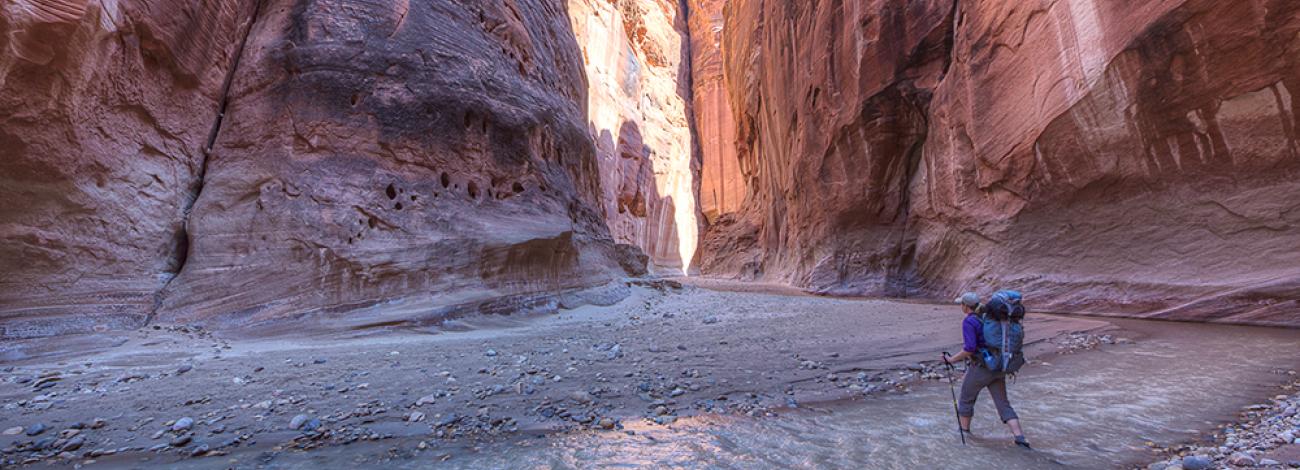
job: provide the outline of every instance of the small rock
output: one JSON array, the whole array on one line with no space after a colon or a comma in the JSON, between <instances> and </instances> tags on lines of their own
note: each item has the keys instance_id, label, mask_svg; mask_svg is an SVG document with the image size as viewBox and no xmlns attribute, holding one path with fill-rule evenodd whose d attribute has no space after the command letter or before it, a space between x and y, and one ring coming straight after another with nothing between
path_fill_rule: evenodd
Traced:
<instances>
[{"instance_id":1,"label":"small rock","mask_svg":"<svg viewBox=\"0 0 1300 470\"><path fill-rule=\"evenodd\" d=\"M192 440L193 435L189 433L176 437L169 441L169 445L173 447L181 447L189 444Z\"/></svg>"},{"instance_id":2,"label":"small rock","mask_svg":"<svg viewBox=\"0 0 1300 470\"><path fill-rule=\"evenodd\" d=\"M192 365L187 364L183 364L185 365L181 365L176 371L176 374L179 375L183 374L191 370L192 370Z\"/></svg>"},{"instance_id":3,"label":"small rock","mask_svg":"<svg viewBox=\"0 0 1300 470\"><path fill-rule=\"evenodd\" d=\"M67 441L60 449L60 451L65 452L70 452L75 451L79 449L83 446L85 441L83 436L75 436Z\"/></svg>"},{"instance_id":4,"label":"small rock","mask_svg":"<svg viewBox=\"0 0 1300 470\"><path fill-rule=\"evenodd\" d=\"M1248 454L1240 452L1236 452L1229 456L1227 460L1229 464L1237 466L1252 467L1256 465L1256 461L1254 457Z\"/></svg>"},{"instance_id":5,"label":"small rock","mask_svg":"<svg viewBox=\"0 0 1300 470\"><path fill-rule=\"evenodd\" d=\"M613 419L606 417L600 419L598 423L601 428L609 430L614 428L616 423Z\"/></svg>"},{"instance_id":6,"label":"small rock","mask_svg":"<svg viewBox=\"0 0 1300 470\"><path fill-rule=\"evenodd\" d=\"M3 431L3 435L7 436L11 436L16 435L23 433L24 429L22 426L18 426L10 428Z\"/></svg>"},{"instance_id":7,"label":"small rock","mask_svg":"<svg viewBox=\"0 0 1300 470\"><path fill-rule=\"evenodd\" d=\"M706 318L702 320L704 324L715 324L719 322L718 318L716 317L711 316Z\"/></svg>"},{"instance_id":8,"label":"small rock","mask_svg":"<svg viewBox=\"0 0 1300 470\"><path fill-rule=\"evenodd\" d=\"M432 404L436 403L437 396L433 395L427 395L420 398L415 404L415 406L422 406L428 404Z\"/></svg>"},{"instance_id":9,"label":"small rock","mask_svg":"<svg viewBox=\"0 0 1300 470\"><path fill-rule=\"evenodd\" d=\"M42 423L38 423L28 426L25 430L25 434L28 436L34 436L42 434L48 428Z\"/></svg>"},{"instance_id":10,"label":"small rock","mask_svg":"<svg viewBox=\"0 0 1300 470\"><path fill-rule=\"evenodd\" d=\"M1213 463L1208 457L1200 455L1190 455L1192 456L1187 456L1182 459L1182 467L1187 470L1207 470L1212 467Z\"/></svg>"},{"instance_id":11,"label":"small rock","mask_svg":"<svg viewBox=\"0 0 1300 470\"><path fill-rule=\"evenodd\" d=\"M579 403L584 403L582 404L591 403L595 398L589 393L585 391L574 391L570 396L571 399Z\"/></svg>"},{"instance_id":12,"label":"small rock","mask_svg":"<svg viewBox=\"0 0 1300 470\"><path fill-rule=\"evenodd\" d=\"M412 411L407 417L407 422L417 422L422 421L425 417L425 413L417 411Z\"/></svg>"},{"instance_id":13,"label":"small rock","mask_svg":"<svg viewBox=\"0 0 1300 470\"><path fill-rule=\"evenodd\" d=\"M1272 459L1264 458L1257 463L1261 466L1279 466L1280 462Z\"/></svg>"},{"instance_id":14,"label":"small rock","mask_svg":"<svg viewBox=\"0 0 1300 470\"><path fill-rule=\"evenodd\" d=\"M300 414L293 417L290 422L289 427L292 430L297 430L303 428L306 423L310 420L310 417L304 414Z\"/></svg>"},{"instance_id":15,"label":"small rock","mask_svg":"<svg viewBox=\"0 0 1300 470\"><path fill-rule=\"evenodd\" d=\"M192 418L186 417L182 417L172 424L170 429L174 432L179 432L188 430L192 428L194 422Z\"/></svg>"},{"instance_id":16,"label":"small rock","mask_svg":"<svg viewBox=\"0 0 1300 470\"><path fill-rule=\"evenodd\" d=\"M498 355L498 352L493 349L488 349L485 353L486 356L490 357L494 357Z\"/></svg>"}]
</instances>

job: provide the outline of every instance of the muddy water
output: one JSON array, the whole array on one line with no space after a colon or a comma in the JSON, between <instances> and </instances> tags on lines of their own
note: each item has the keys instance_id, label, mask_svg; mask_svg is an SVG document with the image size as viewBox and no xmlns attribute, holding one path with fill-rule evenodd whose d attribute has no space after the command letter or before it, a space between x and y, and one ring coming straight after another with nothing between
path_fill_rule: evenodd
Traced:
<instances>
[{"instance_id":1,"label":"muddy water","mask_svg":"<svg viewBox=\"0 0 1300 470\"><path fill-rule=\"evenodd\" d=\"M1035 451L1016 449L985 395L981 396L973 429L978 437L964 446L958 440L948 384L935 382L915 388L911 393L784 411L779 418L758 419L724 416L684 419L671 428L643 424L635 418L625 420L636 435L614 432L546 436L458 449L437 448L414 453L416 440L395 440L258 459L250 455L232 455L239 466L257 463L269 468L314 468L380 464L387 468L598 468L681 467L706 468L1105 468L1131 466L1153 460L1145 441L1165 444L1200 439L1217 424L1230 419L1244 406L1266 400L1288 376L1284 371L1300 369L1300 331L1119 320L1123 336L1137 339L1135 344L1107 346L1099 351L1044 357L1048 364L1032 364L1009 389ZM216 457L203 464L227 466L232 462Z\"/></svg>"}]
</instances>

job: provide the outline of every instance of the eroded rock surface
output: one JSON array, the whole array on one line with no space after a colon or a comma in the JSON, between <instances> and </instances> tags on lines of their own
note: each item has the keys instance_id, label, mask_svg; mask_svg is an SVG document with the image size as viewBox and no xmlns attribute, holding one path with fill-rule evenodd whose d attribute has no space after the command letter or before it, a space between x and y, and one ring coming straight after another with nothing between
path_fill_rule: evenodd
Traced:
<instances>
[{"instance_id":1,"label":"eroded rock surface","mask_svg":"<svg viewBox=\"0 0 1300 470\"><path fill-rule=\"evenodd\" d=\"M253 4L249 1L178 0L173 2L54 0L16 0L0 4L0 238L0 337L37 336L66 331L139 326L155 306L157 291L180 269L185 250L182 221L198 187L204 152L217 114L222 89Z\"/></svg>"},{"instance_id":2,"label":"eroded rock surface","mask_svg":"<svg viewBox=\"0 0 1300 470\"><path fill-rule=\"evenodd\" d=\"M598 210L601 198L594 148L584 122L583 62L561 3L545 0L444 1L435 3L267 0L262 6L231 91L226 121L209 162L206 183L190 220L191 254L183 271L164 293L160 320L177 322L212 319L243 325L305 313L323 315L397 298L430 305L509 311L511 307L553 309L555 300L536 295L601 284L622 275L618 251Z\"/></svg>"},{"instance_id":3,"label":"eroded rock surface","mask_svg":"<svg viewBox=\"0 0 1300 470\"><path fill-rule=\"evenodd\" d=\"M329 315L394 299L409 299L407 317L436 316L455 308L492 312L555 307L554 293L596 285L645 269L639 249L615 244L599 210L604 202L595 146L587 125L583 60L562 1L520 0L355 3L346 1L122 2L30 1L7 2L0 25L1 114L0 227L3 231L0 319L6 337L36 336L106 327L136 327L154 314L158 321L247 326L270 320Z\"/></svg>"},{"instance_id":4,"label":"eroded rock surface","mask_svg":"<svg viewBox=\"0 0 1300 470\"><path fill-rule=\"evenodd\" d=\"M727 6L724 39L728 86L735 106L742 172L752 194L742 211L715 224L705 241L704 271L725 275L779 279L825 293L947 294L965 288L1020 287L1042 308L1137 313L1170 318L1300 325L1296 299L1300 291L1300 197L1296 91L1300 84L1300 6L1288 1L1016 2L783 2L735 0Z\"/></svg>"}]
</instances>

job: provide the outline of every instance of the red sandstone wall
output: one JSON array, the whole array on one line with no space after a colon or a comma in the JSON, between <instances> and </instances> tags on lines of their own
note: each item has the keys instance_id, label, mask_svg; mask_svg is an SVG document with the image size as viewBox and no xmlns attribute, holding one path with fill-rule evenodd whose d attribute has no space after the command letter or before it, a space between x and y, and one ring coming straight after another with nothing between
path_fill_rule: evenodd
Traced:
<instances>
[{"instance_id":1,"label":"red sandstone wall","mask_svg":"<svg viewBox=\"0 0 1300 470\"><path fill-rule=\"evenodd\" d=\"M346 1L252 0L245 2L10 2L4 8L1 100L0 225L4 232L0 320L7 338L138 325L153 314L161 321L245 326L276 319L340 315L353 308L401 298L411 318L480 303L547 308L547 294L599 284L645 268L635 248L617 247L599 210L603 202L595 149L586 121L587 92L582 59L562 1L518 0L359 3ZM211 154L204 155L228 73L232 77L224 119ZM242 56L236 53L251 22Z\"/></svg>"},{"instance_id":2,"label":"red sandstone wall","mask_svg":"<svg viewBox=\"0 0 1300 470\"><path fill-rule=\"evenodd\" d=\"M965 288L1020 287L1042 308L1129 313L1173 318L1300 325L1296 302L1300 289L1300 194L1296 91L1300 83L1300 5L1289 1L987 2L918 2L733 0L727 7L724 47L728 84L736 114L741 166L752 196L741 212L714 225L704 242L704 270L715 274L783 280L821 292L946 295Z\"/></svg>"}]
</instances>

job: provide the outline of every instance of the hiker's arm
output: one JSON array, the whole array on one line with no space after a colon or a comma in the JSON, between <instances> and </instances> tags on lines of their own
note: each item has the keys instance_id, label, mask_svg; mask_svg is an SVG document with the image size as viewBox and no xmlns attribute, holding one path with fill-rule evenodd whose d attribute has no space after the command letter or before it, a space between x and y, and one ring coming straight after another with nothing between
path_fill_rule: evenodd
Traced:
<instances>
[{"instance_id":1,"label":"hiker's arm","mask_svg":"<svg viewBox=\"0 0 1300 470\"><path fill-rule=\"evenodd\" d=\"M957 354L949 357L948 362L955 363L970 357L978 350L976 325L964 320L962 325L963 341L963 350Z\"/></svg>"},{"instance_id":2,"label":"hiker's arm","mask_svg":"<svg viewBox=\"0 0 1300 470\"><path fill-rule=\"evenodd\" d=\"M968 358L973 354L969 352L964 350L953 356L948 356L947 359L949 363L957 363Z\"/></svg>"}]
</instances>

